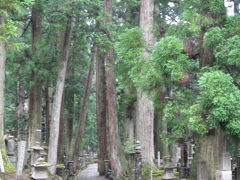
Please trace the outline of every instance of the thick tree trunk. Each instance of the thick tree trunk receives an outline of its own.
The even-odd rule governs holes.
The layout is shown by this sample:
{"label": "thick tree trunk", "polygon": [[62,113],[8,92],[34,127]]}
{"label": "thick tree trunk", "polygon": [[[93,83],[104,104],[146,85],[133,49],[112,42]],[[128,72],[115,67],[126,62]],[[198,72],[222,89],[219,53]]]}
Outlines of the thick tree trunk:
{"label": "thick tree trunk", "polygon": [[86,83],[84,93],[83,101],[80,114],[79,117],[79,122],[78,127],[77,136],[74,148],[74,152],[73,154],[75,161],[77,160],[80,155],[81,149],[81,145],[84,132],[87,116],[88,111],[89,99],[89,98],[91,94],[92,81],[94,72],[94,64],[96,57],[96,50],[94,45],[92,53],[91,62],[89,69]]}
{"label": "thick tree trunk", "polygon": [[97,123],[98,143],[98,170],[100,175],[104,175],[105,173],[105,167],[104,162],[107,158],[107,146],[106,127],[106,86],[105,75],[104,58],[100,56],[99,50],[97,49],[96,69],[96,105]]}
{"label": "thick tree trunk", "polygon": [[[116,102],[116,96],[115,81],[114,62],[113,49],[110,48],[105,50],[105,60],[106,64],[105,68],[106,72],[106,90],[107,106],[108,132],[108,136],[109,144],[108,142],[109,149],[109,153],[111,166],[113,173],[116,177],[120,177],[122,175],[123,171],[120,158],[121,158],[120,149],[120,141],[118,127],[117,109]],[[107,14],[105,18],[105,22],[107,27],[111,22],[112,24],[112,0],[104,0],[104,7],[105,11]],[[107,37],[111,34],[108,29],[106,33]]]}
{"label": "thick tree trunk", "polygon": [[[5,147],[3,138],[4,132],[4,98],[5,80],[5,68],[6,56],[6,52],[5,41],[4,43],[3,39],[0,39],[0,150],[4,149]],[[0,13],[0,24],[1,26],[4,25],[4,19],[2,15]]]}
{"label": "thick tree trunk", "polygon": [[74,110],[74,93],[72,93],[68,95],[68,103],[66,108],[67,110],[68,115],[66,127],[67,129],[67,142],[66,146],[67,152],[67,156],[70,160],[72,153],[72,145],[73,131],[73,127],[74,113],[73,108]]}
{"label": "thick tree trunk", "polygon": [[23,85],[21,79],[19,79],[17,83],[17,109],[17,137],[20,141],[22,140],[26,140],[26,135],[25,133],[26,131],[25,126],[26,128],[25,115],[25,111],[24,107],[25,99],[25,93]]}
{"label": "thick tree trunk", "polygon": [[64,40],[63,52],[61,61],[61,65],[60,70],[58,74],[56,89],[54,97],[52,114],[52,118],[50,124],[50,135],[49,142],[48,157],[48,161],[51,165],[48,170],[53,174],[55,174],[56,169],[57,157],[58,148],[59,128],[60,114],[61,108],[61,104],[64,87],[65,81],[66,72],[68,59],[70,43],[72,31],[72,16],[69,16],[67,22],[66,30]]}
{"label": "thick tree trunk", "polygon": [[125,138],[129,139],[130,140],[134,140],[135,136],[135,132],[136,126],[135,128],[136,120],[136,102],[134,102],[136,101],[132,102],[126,107],[125,118],[126,119],[125,126]]}
{"label": "thick tree trunk", "polygon": [[[41,92],[42,85],[37,74],[34,72],[32,72],[32,77],[31,82],[32,80],[33,84],[30,90],[29,101],[29,125],[28,123],[29,133],[28,146],[31,147],[34,145],[35,141],[35,132],[36,130],[41,128],[41,124],[42,98],[42,90]],[[36,51],[36,45],[40,37],[41,32],[42,16],[42,9],[40,6],[41,0],[37,0],[34,5],[32,9],[32,15],[31,19],[32,29],[32,55],[34,55]]]}
{"label": "thick tree trunk", "polygon": [[60,134],[59,132],[58,147],[58,162],[60,163],[64,163],[64,155],[66,147],[65,144],[65,139],[66,135],[65,134],[66,130],[65,121],[64,112],[65,100],[64,93],[63,93],[61,106],[60,119],[59,129],[61,132]]}
{"label": "thick tree trunk", "polygon": [[[136,131],[137,139],[141,141],[143,162],[147,165],[151,166],[153,164],[154,154],[154,140],[153,135],[154,113],[153,102],[152,100],[147,93],[138,88],[137,91],[137,112]],[[140,19],[140,27],[143,31],[143,38],[146,42],[148,46],[148,50],[152,48],[154,43],[153,28],[153,10],[154,6],[152,0],[141,0]],[[149,54],[147,50],[145,50],[144,55],[146,61],[149,57]]]}
{"label": "thick tree trunk", "polygon": [[46,131],[46,136],[45,134],[46,140],[47,145],[49,142],[49,135],[50,125],[51,115],[50,117],[51,112],[51,108],[52,102],[51,104],[52,98],[51,87],[49,86],[49,82],[47,82],[45,86],[44,92],[45,104],[45,119],[46,127],[45,125]]}
{"label": "thick tree trunk", "polygon": [[200,142],[200,148],[198,153],[197,154],[197,160],[198,158],[197,165],[197,179],[200,180],[205,180],[205,179],[209,180],[213,180],[217,179],[215,177],[216,171],[220,166],[222,154],[226,151],[225,134],[222,130],[218,129],[217,128],[214,135],[210,135],[203,138]]}
{"label": "thick tree trunk", "polygon": [[155,121],[155,128],[154,126],[155,132],[155,145],[156,149],[155,155],[157,155],[157,152],[160,151],[161,158],[168,156],[169,156],[169,151],[168,144],[165,142],[163,140],[161,136],[161,135],[166,136],[167,136],[167,122],[163,121],[164,112],[163,111],[165,106],[166,100],[166,96],[168,93],[166,87],[162,86],[160,91],[158,97],[161,97],[157,99],[158,102],[159,100],[161,104],[159,108],[155,109],[154,117]]}

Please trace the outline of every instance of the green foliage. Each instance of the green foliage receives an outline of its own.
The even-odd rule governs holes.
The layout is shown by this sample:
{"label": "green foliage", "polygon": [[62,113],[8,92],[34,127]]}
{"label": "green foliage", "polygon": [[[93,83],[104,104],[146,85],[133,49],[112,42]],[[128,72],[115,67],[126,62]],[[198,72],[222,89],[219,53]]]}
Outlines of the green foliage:
{"label": "green foliage", "polygon": [[233,65],[239,67],[240,65],[240,36],[238,35],[236,35],[228,39],[223,43],[225,44],[220,44],[216,47],[215,51],[215,55],[217,60],[220,64],[229,65]]}
{"label": "green foliage", "polygon": [[233,80],[231,76],[220,71],[214,71],[210,72],[205,72],[199,80],[199,86],[200,94],[198,98],[198,103],[190,108],[190,111],[192,115],[190,122],[194,130],[205,131],[205,125],[208,129],[220,127],[226,129],[230,133],[234,135],[240,135],[240,123],[239,119],[240,111],[240,92],[237,87],[233,84]]}
{"label": "green foliage", "polygon": [[135,141],[134,139],[128,139],[124,142],[123,146],[124,144],[124,152],[127,154],[134,154],[136,152],[135,149],[136,146]]}
{"label": "green foliage", "polygon": [[206,34],[205,32],[204,39],[204,46],[208,47],[212,49],[216,47],[216,46],[220,44],[223,45],[221,44],[224,40],[224,35],[222,29],[218,27],[213,27],[215,28],[211,28]]}
{"label": "green foliage", "polygon": [[158,42],[156,44],[153,50],[151,59],[147,65],[147,70],[144,75],[146,79],[144,83],[149,82],[153,84],[158,84],[163,82],[168,83],[173,83],[183,78],[184,74],[184,72],[186,72],[192,68],[194,64],[190,61],[187,55],[183,53],[183,43],[175,37],[171,36],[169,36],[162,39]]}
{"label": "green foliage", "polygon": [[142,38],[142,31],[138,28],[131,28],[133,29],[128,29],[123,33],[120,35],[118,44],[117,42],[116,45],[116,50],[117,56],[119,60],[122,65],[120,68],[124,68],[124,72],[129,72],[123,76],[123,79],[128,79],[129,76],[131,80],[131,81],[135,83],[136,85],[139,80],[139,77],[138,77],[141,71],[141,65],[144,64],[143,56],[144,46],[144,42]]}

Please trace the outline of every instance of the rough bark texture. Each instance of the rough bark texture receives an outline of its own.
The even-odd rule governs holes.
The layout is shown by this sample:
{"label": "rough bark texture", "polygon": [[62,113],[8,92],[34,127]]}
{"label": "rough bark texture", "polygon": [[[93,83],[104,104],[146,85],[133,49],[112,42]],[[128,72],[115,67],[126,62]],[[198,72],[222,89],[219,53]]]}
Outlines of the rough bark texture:
{"label": "rough bark texture", "polygon": [[65,146],[66,148],[65,143],[65,136],[66,138],[65,133],[66,129],[65,122],[64,111],[65,101],[64,94],[63,94],[61,106],[60,119],[59,129],[61,132],[60,134],[59,132],[58,147],[58,162],[60,163],[64,163],[64,158]]}
{"label": "rough bark texture", "polygon": [[48,161],[51,165],[48,170],[53,174],[55,174],[57,161],[58,144],[59,132],[59,124],[60,118],[61,104],[64,87],[68,58],[70,42],[72,30],[72,16],[69,16],[68,18],[64,41],[63,52],[61,61],[61,65],[57,80],[56,91],[54,97],[53,107],[52,114],[52,118],[50,124],[50,135],[49,142],[48,157]]}
{"label": "rough bark texture", "polygon": [[136,126],[135,128],[136,120],[136,102],[134,102],[136,101],[132,102],[127,106],[126,111],[125,120],[126,118],[125,127],[125,137],[131,140],[134,140],[135,136],[135,132]]}
{"label": "rough bark texture", "polygon": [[[1,38],[0,41],[0,149],[5,148],[4,145],[3,135],[4,133],[4,98],[5,80],[5,70],[6,54],[6,50],[5,43]],[[4,18],[3,18],[0,13],[0,25],[4,25]]]}
{"label": "rough bark texture", "polygon": [[[32,77],[31,82],[32,80],[33,84],[31,87],[29,97],[29,125],[28,123],[29,133],[28,146],[30,147],[34,145],[35,141],[35,131],[40,128],[41,123],[42,97],[41,95],[42,93],[41,89],[42,85],[36,72],[32,72]],[[40,7],[41,0],[37,0],[34,5],[32,9],[32,15],[31,19],[32,29],[32,54],[33,56],[36,51],[36,45],[39,39],[41,34],[42,14],[42,10]]]}
{"label": "rough bark texture", "polygon": [[26,135],[25,133],[26,131],[25,126],[26,128],[25,115],[25,111],[24,107],[25,99],[25,94],[23,85],[21,81],[22,80],[18,80],[17,85],[17,109],[16,107],[17,111],[17,136],[20,141],[22,140],[26,140]]}
{"label": "rough bark texture", "polygon": [[219,167],[221,161],[221,157],[222,153],[226,150],[225,147],[226,147],[225,140],[224,132],[222,130],[218,129],[216,131],[214,135],[207,136],[202,139],[199,146],[200,147],[199,152],[198,152],[196,157],[198,161],[197,164],[197,179],[200,180],[215,180],[215,175],[216,171]]}
{"label": "rough bark texture", "polygon": [[[136,131],[137,139],[140,140],[142,148],[142,154],[143,162],[147,165],[151,165],[153,164],[154,154],[153,133],[154,113],[153,102],[152,100],[147,93],[138,88],[137,91],[137,112]],[[154,39],[152,29],[153,31],[153,10],[154,6],[152,0],[142,0],[141,2],[140,17],[140,27],[143,31],[143,38],[146,42],[148,46],[148,49],[152,48],[154,43]],[[144,55],[146,60],[149,58],[149,54],[147,49],[146,51],[145,49]]]}
{"label": "rough bark texture", "polygon": [[74,104],[74,93],[72,93],[68,95],[68,104],[66,106],[68,107],[66,107],[68,114],[67,122],[66,126],[67,130],[67,142],[66,146],[67,150],[66,153],[67,151],[67,157],[70,159],[72,155],[72,142],[73,132],[73,128],[74,112],[73,108]]}
{"label": "rough bark texture", "polygon": [[100,175],[104,175],[105,173],[105,167],[104,162],[107,158],[107,146],[106,127],[106,90],[105,75],[104,58],[100,57],[100,54],[98,48],[97,50],[96,69],[96,106],[97,122],[98,142],[98,151],[99,149],[98,156],[98,170]]}
{"label": "rough bark texture", "polygon": [[167,131],[167,124],[166,122],[162,120],[164,113],[163,115],[164,105],[166,103],[166,99],[165,98],[167,94],[167,91],[165,87],[161,87],[161,89],[158,96],[159,98],[156,100],[159,101],[160,99],[161,104],[159,108],[155,109],[154,117],[155,121],[155,127],[154,125],[155,135],[155,151],[156,149],[155,155],[157,155],[157,152],[160,151],[161,158],[163,158],[165,156],[169,156],[169,152],[168,145],[166,142],[164,142],[161,136],[161,135],[166,136],[168,132]]}
{"label": "rough bark texture", "polygon": [[50,122],[51,116],[50,117],[51,112],[50,114],[51,110],[51,102],[52,98],[51,94],[52,96],[50,85],[49,87],[49,82],[47,82],[45,86],[44,92],[45,104],[45,114],[46,130],[46,141],[48,145],[49,141],[49,132]]}
{"label": "rough bark texture", "polygon": [[83,101],[80,114],[79,117],[79,122],[78,127],[77,136],[75,144],[74,151],[73,155],[75,160],[77,161],[77,160],[80,155],[81,149],[81,145],[84,132],[86,122],[88,110],[89,100],[89,98],[91,94],[92,81],[94,72],[94,64],[96,57],[96,51],[94,46],[93,48],[91,60],[91,63],[89,69],[87,79],[85,88],[84,93]]}
{"label": "rough bark texture", "polygon": [[[114,61],[113,50],[114,49],[110,48],[105,51],[105,60],[106,64],[105,68],[106,72],[106,88],[107,108],[108,130],[108,136],[109,144],[108,142],[109,149],[109,153],[111,166],[113,173],[116,177],[120,177],[122,175],[123,171],[120,159],[121,155],[120,154],[120,141],[118,127],[117,109],[116,102],[116,95],[115,82]],[[108,23],[112,23],[112,0],[105,0],[104,3],[104,8],[107,14],[105,18],[106,27],[107,25],[108,27]],[[110,35],[110,32],[107,32],[106,36]]]}

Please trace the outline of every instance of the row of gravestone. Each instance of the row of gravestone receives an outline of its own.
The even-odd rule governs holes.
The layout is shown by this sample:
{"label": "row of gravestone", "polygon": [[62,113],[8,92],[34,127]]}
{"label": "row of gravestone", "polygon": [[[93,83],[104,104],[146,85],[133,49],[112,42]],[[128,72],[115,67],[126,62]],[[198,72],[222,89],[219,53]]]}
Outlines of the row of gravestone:
{"label": "row of gravestone", "polygon": [[47,148],[43,149],[45,148],[40,147],[41,137],[41,130],[36,130],[35,135],[36,140],[35,145],[27,150],[27,142],[25,141],[17,141],[17,139],[13,136],[9,134],[5,134],[4,137],[7,149],[7,153],[8,157],[11,162],[16,168],[16,180],[21,179],[22,173],[23,173],[23,169],[25,165],[30,165],[31,169],[31,178],[34,179],[47,179],[48,177],[48,168],[50,165],[46,162],[47,152],[46,154]]}

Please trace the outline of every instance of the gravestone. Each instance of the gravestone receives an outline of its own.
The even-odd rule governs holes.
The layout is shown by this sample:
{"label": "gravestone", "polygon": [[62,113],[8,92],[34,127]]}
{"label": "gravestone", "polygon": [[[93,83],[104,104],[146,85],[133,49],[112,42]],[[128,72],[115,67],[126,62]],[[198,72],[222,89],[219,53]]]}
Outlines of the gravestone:
{"label": "gravestone", "polygon": [[13,136],[9,136],[9,139],[7,143],[7,154],[11,163],[15,166],[16,166],[16,155],[15,151],[16,145],[14,139],[14,137]]}
{"label": "gravestone", "polygon": [[17,152],[18,158],[17,162],[16,177],[17,180],[20,179],[21,179],[22,172],[23,170],[25,157],[26,151],[26,141],[19,141],[18,144],[18,148]]}

